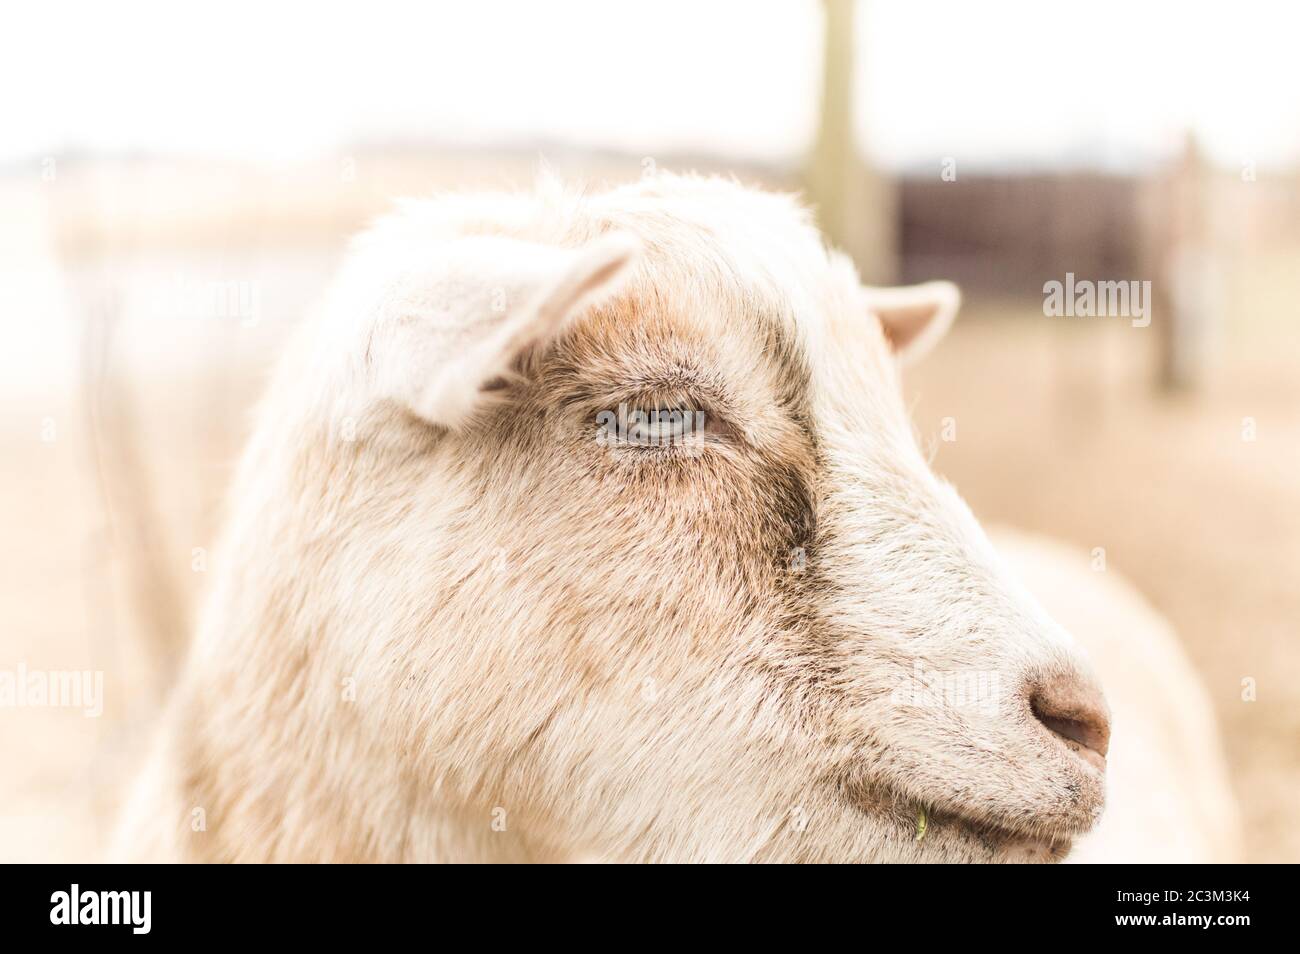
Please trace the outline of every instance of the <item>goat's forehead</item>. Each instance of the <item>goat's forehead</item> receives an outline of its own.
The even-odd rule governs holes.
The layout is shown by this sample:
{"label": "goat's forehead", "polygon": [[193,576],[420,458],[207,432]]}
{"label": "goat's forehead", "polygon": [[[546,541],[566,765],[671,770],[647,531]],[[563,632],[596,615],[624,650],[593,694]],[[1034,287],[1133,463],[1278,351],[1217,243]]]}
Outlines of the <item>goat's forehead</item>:
{"label": "goat's forehead", "polygon": [[750,192],[723,183],[717,191],[700,186],[700,195],[610,195],[592,206],[595,231],[621,231],[636,235],[645,250],[626,295],[625,320],[645,332],[708,339],[721,345],[755,343],[765,351],[808,352],[827,320],[846,306],[858,284],[851,266],[830,256],[804,210],[786,197]]}
{"label": "goat's forehead", "polygon": [[644,249],[632,277],[614,301],[577,325],[566,367],[597,385],[601,380],[645,385],[649,391],[670,391],[679,369],[733,398],[740,413],[764,403],[787,408],[797,420],[809,423],[822,416],[818,395],[838,393],[837,407],[896,386],[883,337],[865,308],[858,276],[849,259],[829,252],[799,207],[789,202],[765,203],[761,194],[753,205],[743,197],[718,209],[707,202],[667,202],[653,199],[604,207],[570,241],[616,229],[638,236]]}
{"label": "goat's forehead", "polygon": [[701,384],[707,391],[728,393],[742,405],[775,400],[782,404],[805,405],[814,369],[806,324],[813,319],[798,301],[802,294],[784,287],[777,277],[731,250],[699,244],[690,255],[681,248],[649,243],[633,277],[615,299],[575,327],[579,350],[609,360],[580,362],[594,375],[620,379],[628,385],[640,383],[650,391],[675,391],[673,382]]}
{"label": "goat's forehead", "polygon": [[[622,189],[601,197],[590,209],[599,229],[631,232],[641,239],[660,286],[678,283],[696,286],[727,302],[739,300],[770,313],[782,312],[797,321],[824,292],[824,285],[844,277],[837,272],[807,211],[788,196],[757,192],[719,181],[672,180],[674,188],[664,195],[665,183],[654,180],[629,194]],[[756,309],[733,308],[739,316]]]}
{"label": "goat's forehead", "polygon": [[392,232],[411,226],[448,237],[469,234],[503,234],[547,244],[578,247],[612,231],[629,233],[639,239],[644,252],[618,302],[577,329],[598,354],[621,348],[637,355],[656,348],[706,362],[718,358],[736,362],[738,373],[759,363],[777,368],[785,378],[815,376],[831,323],[857,323],[858,278],[848,260],[828,252],[808,210],[791,196],[754,190],[720,179],[658,175],[602,193],[580,193],[544,177],[532,193],[447,197],[413,207],[389,227]]}

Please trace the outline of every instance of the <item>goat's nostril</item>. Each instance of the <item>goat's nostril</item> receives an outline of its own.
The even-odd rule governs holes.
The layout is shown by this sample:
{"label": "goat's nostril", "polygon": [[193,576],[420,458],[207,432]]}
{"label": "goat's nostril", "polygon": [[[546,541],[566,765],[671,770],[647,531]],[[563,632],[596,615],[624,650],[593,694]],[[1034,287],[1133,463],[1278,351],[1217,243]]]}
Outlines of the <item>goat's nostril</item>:
{"label": "goat's nostril", "polygon": [[1076,745],[1071,747],[1084,759],[1104,768],[1109,743],[1110,723],[1108,708],[1100,691],[1079,679],[1071,677],[1057,677],[1038,684],[1030,695],[1030,708],[1037,720],[1049,730]]}

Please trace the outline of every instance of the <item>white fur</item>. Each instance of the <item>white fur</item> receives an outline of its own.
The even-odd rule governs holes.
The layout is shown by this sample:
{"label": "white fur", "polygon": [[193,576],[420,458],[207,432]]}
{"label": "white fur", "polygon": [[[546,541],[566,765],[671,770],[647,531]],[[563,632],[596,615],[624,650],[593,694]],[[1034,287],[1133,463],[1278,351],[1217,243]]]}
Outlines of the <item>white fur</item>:
{"label": "white fur", "polygon": [[[661,176],[608,193],[581,196],[544,181],[533,194],[450,197],[412,204],[359,241],[321,316],[304,324],[269,392],[234,489],[228,533],[196,644],[120,842],[128,855],[205,860],[382,860],[989,861],[1056,859],[1102,810],[1102,774],[1032,715],[1029,700],[1049,683],[1095,697],[1094,676],[1071,637],[1016,580],[956,493],[929,470],[902,407],[893,348],[910,361],[933,342],[956,310],[955,289],[863,290],[848,260],[828,252],[797,203],[721,181]],[[601,447],[593,433],[597,413],[625,402],[706,407],[713,428],[679,449]],[[899,695],[917,671],[996,675],[995,705],[975,708]]]}

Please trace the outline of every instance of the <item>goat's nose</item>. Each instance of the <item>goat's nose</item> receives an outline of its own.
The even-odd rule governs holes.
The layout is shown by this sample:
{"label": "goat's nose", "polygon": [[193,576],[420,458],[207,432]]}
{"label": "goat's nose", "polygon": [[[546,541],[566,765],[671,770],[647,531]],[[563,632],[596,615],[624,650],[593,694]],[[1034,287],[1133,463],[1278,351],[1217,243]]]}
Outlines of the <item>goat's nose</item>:
{"label": "goat's nose", "polygon": [[1101,769],[1105,769],[1110,733],[1110,720],[1108,706],[1100,690],[1080,677],[1061,675],[1040,681],[1032,689],[1029,700],[1031,710],[1039,722],[1065,742],[1077,755]]}

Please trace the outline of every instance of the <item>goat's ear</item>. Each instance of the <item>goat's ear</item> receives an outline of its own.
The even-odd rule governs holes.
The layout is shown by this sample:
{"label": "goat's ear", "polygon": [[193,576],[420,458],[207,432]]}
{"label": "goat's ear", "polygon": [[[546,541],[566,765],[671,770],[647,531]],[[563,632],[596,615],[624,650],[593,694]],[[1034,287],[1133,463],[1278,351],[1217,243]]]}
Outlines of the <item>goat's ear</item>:
{"label": "goat's ear", "polygon": [[464,423],[475,409],[502,393],[513,380],[528,372],[532,362],[574,316],[616,294],[640,248],[633,237],[613,232],[579,249],[564,249],[511,239],[487,237],[462,239],[448,244],[434,274],[418,293],[421,305],[396,318],[397,335],[383,371],[385,392],[426,422],[454,429]]}
{"label": "goat's ear", "polygon": [[881,320],[884,333],[894,352],[904,365],[913,363],[928,353],[950,328],[960,306],[960,292],[955,284],[944,281],[936,281],[913,286],[865,289],[868,309]]}

